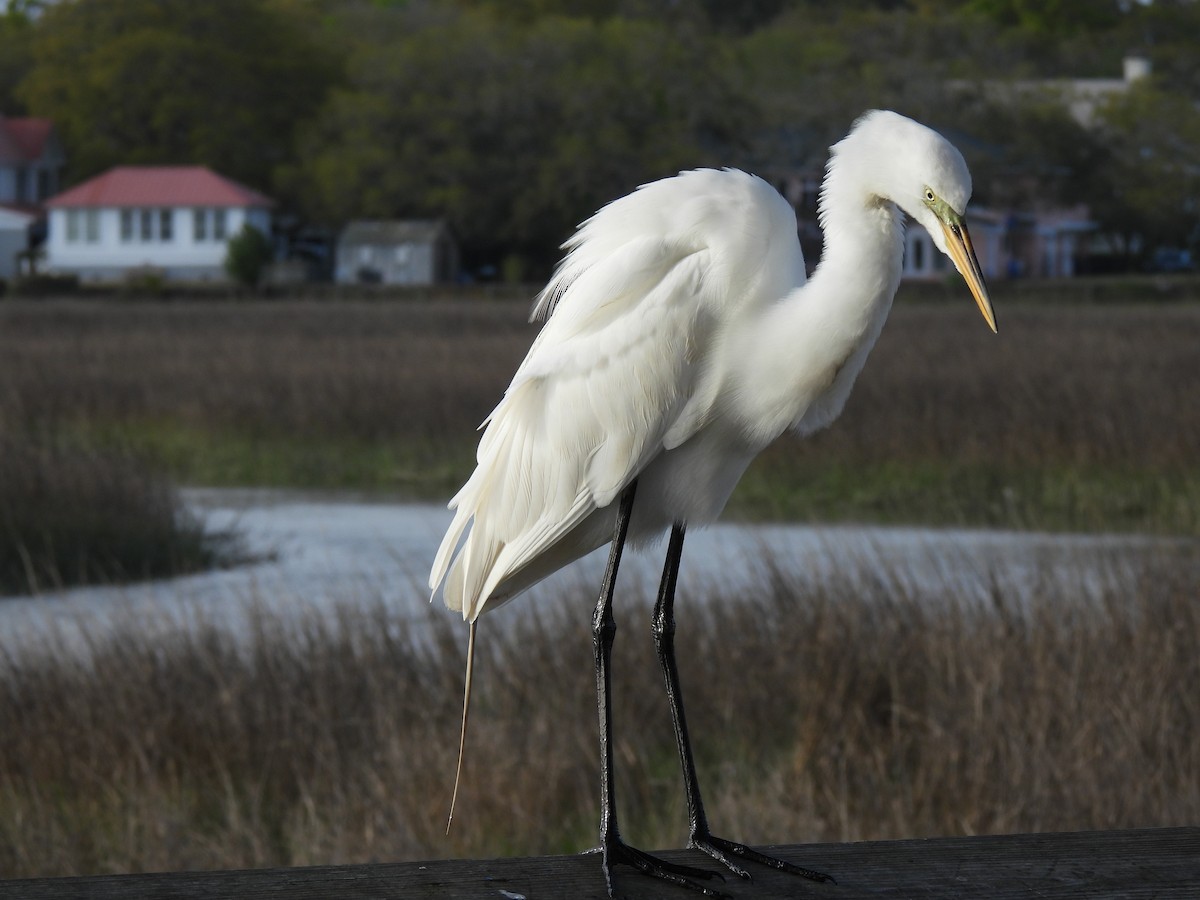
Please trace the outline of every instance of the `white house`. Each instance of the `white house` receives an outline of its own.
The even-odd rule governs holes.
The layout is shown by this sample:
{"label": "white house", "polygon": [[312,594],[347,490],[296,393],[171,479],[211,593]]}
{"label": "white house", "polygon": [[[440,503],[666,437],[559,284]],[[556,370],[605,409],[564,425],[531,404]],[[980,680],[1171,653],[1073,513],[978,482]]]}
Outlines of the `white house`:
{"label": "white house", "polygon": [[78,275],[85,282],[121,281],[132,272],[148,270],[175,281],[226,281],[224,266],[228,241],[247,223],[269,235],[271,199],[200,166],[127,166],[116,168],[61,193],[46,203],[49,214],[49,231],[46,246],[46,268],[53,273]]}

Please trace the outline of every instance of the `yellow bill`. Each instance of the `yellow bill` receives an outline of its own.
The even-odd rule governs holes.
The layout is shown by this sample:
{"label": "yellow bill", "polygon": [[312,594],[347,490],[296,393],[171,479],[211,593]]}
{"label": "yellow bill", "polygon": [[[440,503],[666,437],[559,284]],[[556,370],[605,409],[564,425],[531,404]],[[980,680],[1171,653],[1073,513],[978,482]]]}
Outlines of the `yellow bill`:
{"label": "yellow bill", "polygon": [[995,316],[988,294],[981,269],[965,223],[956,216],[950,221],[942,221],[947,249],[957,269],[965,280],[984,318],[993,332],[997,332]]}

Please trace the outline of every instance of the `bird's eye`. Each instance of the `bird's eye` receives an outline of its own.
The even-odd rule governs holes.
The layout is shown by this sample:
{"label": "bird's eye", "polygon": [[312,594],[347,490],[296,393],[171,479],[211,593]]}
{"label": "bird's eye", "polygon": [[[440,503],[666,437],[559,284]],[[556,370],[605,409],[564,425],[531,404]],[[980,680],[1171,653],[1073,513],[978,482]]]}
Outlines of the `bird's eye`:
{"label": "bird's eye", "polygon": [[934,202],[936,198],[934,193],[931,189],[927,187],[924,192],[924,196],[925,202],[930,203]]}

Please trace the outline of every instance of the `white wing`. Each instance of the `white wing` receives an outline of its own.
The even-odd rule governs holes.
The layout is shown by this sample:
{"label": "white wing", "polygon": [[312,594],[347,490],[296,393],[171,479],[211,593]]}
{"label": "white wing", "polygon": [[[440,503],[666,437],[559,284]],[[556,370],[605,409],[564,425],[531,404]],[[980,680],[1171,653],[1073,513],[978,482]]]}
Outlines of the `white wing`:
{"label": "white wing", "polygon": [[[474,474],[449,504],[457,512],[432,566],[431,588],[442,586],[446,604],[473,621],[490,600],[499,600],[540,578],[593,547],[555,548],[591,514],[610,505],[664,445],[677,446],[708,419],[719,393],[720,377],[713,360],[714,337],[740,297],[726,258],[732,244],[758,240],[757,230],[778,225],[756,208],[766,199],[774,216],[787,204],[762,182],[740,172],[704,170],[653,183],[607,206],[584,224],[568,244],[569,253],[535,306],[535,315],[550,315],[498,406],[486,420]],[[739,230],[748,214],[748,206],[755,228]],[[737,240],[725,240],[732,219]],[[536,565],[536,578],[524,570]]]}

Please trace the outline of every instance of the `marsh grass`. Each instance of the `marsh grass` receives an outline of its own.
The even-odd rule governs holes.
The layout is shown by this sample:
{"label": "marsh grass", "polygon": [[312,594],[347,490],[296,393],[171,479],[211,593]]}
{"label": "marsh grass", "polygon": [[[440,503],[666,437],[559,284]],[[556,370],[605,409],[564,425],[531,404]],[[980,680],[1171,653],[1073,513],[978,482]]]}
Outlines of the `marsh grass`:
{"label": "marsh grass", "polygon": [[[188,633],[152,635],[140,630],[90,648],[87,661],[32,655],[0,662],[0,876],[304,864],[576,851],[596,843],[597,753],[589,620],[591,589],[581,586],[561,603],[484,619],[464,789],[451,835],[443,836],[457,741],[464,633],[440,612],[414,631],[401,631],[380,604],[344,608],[339,618],[280,620],[265,614],[237,638],[200,622]],[[951,586],[914,597],[897,571],[811,582],[762,562],[766,588],[758,595],[681,596],[679,650],[701,775],[715,829],[755,843],[1182,824],[1200,817],[1200,624],[1194,560],[1151,557],[1136,578],[1109,582],[1082,571],[1076,585],[1049,577],[1020,595],[998,583],[986,605],[960,603]],[[648,598],[620,605],[615,675],[618,783],[623,832],[649,848],[682,844],[686,820],[669,720],[648,630]]]}
{"label": "marsh grass", "polygon": [[[13,432],[54,430],[80,443],[124,449],[149,457],[183,483],[371,488],[426,498],[446,498],[470,472],[479,421],[493,408],[535,333],[523,302],[452,297],[394,301],[8,302],[0,305],[0,426]],[[1055,303],[1052,294],[998,306],[1002,333],[989,335],[969,302],[919,302],[903,293],[842,417],[830,429],[803,441],[784,436],[752,466],[733,500],[731,514],[754,517],[890,521],[1091,530],[1200,533],[1200,476],[1193,457],[1200,440],[1200,410],[1191,390],[1200,335],[1200,304]]]}
{"label": "marsh grass", "polygon": [[75,583],[117,583],[142,578],[171,576],[216,565],[232,548],[220,535],[206,535],[200,523],[186,511],[172,485],[162,475],[150,472],[136,459],[112,449],[79,447],[49,438],[0,437],[0,593],[31,593]]}

